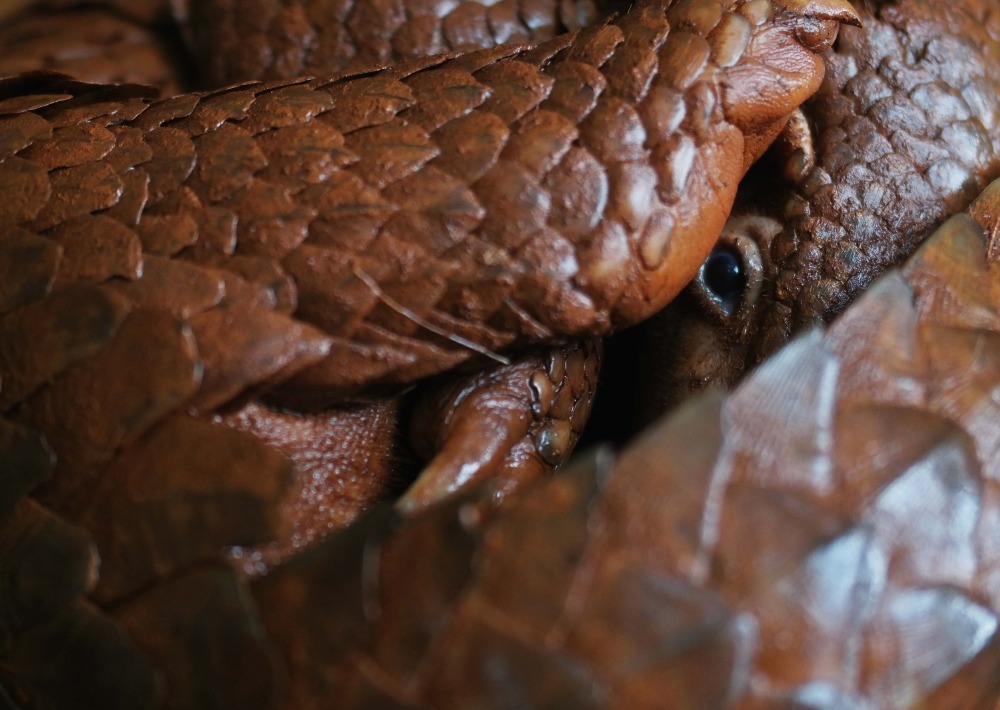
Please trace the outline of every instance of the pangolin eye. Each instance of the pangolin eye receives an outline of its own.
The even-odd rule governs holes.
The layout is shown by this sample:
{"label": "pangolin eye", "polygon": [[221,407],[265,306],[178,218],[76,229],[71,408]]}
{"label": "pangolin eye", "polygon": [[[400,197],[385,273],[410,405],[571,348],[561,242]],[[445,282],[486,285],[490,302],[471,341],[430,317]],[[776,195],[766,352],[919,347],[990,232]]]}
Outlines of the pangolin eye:
{"label": "pangolin eye", "polygon": [[731,219],[714,249],[703,263],[696,277],[690,285],[689,292],[706,316],[718,324],[737,329],[746,326],[751,318],[762,288],[764,273],[764,256],[770,249],[771,242],[782,229],[781,223],[771,218],[758,215],[743,215]]}
{"label": "pangolin eye", "polygon": [[747,277],[741,257],[725,246],[717,246],[704,263],[700,277],[707,293],[717,299],[720,306],[727,315],[731,315],[739,305],[747,283]]}

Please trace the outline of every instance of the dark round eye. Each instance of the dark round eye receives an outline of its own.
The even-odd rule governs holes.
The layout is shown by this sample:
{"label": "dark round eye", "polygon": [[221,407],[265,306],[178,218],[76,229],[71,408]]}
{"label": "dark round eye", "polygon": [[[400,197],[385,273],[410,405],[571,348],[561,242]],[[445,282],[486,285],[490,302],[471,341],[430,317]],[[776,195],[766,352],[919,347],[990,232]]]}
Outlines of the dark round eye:
{"label": "dark round eye", "polygon": [[732,313],[739,304],[742,295],[747,285],[747,275],[744,270],[743,263],[740,257],[728,248],[718,246],[710,255],[704,264],[702,274],[702,282],[707,292],[718,300],[727,313]]}
{"label": "dark round eye", "polygon": [[755,316],[765,277],[765,255],[769,253],[772,241],[783,229],[782,223],[770,217],[754,214],[745,214],[730,218],[714,249],[705,260],[687,291],[704,316],[717,325],[728,328],[729,337],[736,339],[743,337]]}

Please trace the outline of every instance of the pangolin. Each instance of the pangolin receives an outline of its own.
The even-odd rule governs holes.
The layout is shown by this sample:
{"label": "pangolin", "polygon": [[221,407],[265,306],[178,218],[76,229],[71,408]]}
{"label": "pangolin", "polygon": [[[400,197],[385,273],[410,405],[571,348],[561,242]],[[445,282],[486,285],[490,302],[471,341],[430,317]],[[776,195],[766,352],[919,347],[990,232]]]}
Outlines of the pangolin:
{"label": "pangolin", "polygon": [[[325,78],[268,81],[154,101],[141,86],[103,87],[46,74],[23,75],[0,82],[0,184],[4,186],[0,367],[3,411],[18,425],[40,429],[59,457],[55,472],[37,495],[94,536],[103,566],[91,599],[115,611],[151,656],[197,657],[169,643],[169,627],[199,623],[253,640],[261,628],[238,620],[251,602],[225,573],[191,587],[181,583],[228,548],[240,550],[289,537],[290,506],[306,506],[327,492],[302,480],[313,456],[330,452],[302,438],[336,429],[328,405],[376,395],[497,350],[603,333],[644,318],[679,290],[712,245],[744,172],[784,125],[790,112],[818,86],[824,66],[816,56],[855,13],[839,0],[642,3],[612,21],[534,46],[511,46],[402,63],[382,70],[356,69]],[[550,382],[532,379],[542,409],[547,395],[558,401],[560,358],[544,359]],[[200,693],[196,679],[173,676],[168,685],[169,703]],[[202,619],[198,593],[225,600],[230,609]],[[564,373],[588,372],[572,355],[590,346],[566,345]],[[138,595],[173,607],[145,617]],[[270,655],[246,653],[239,666],[250,673]],[[293,436],[276,443],[265,435],[292,420]],[[31,678],[10,678],[22,694],[45,685]],[[366,404],[360,416],[380,416]]]}
{"label": "pangolin", "polygon": [[628,341],[610,351],[609,377],[615,378],[628,368],[635,376],[608,387],[619,390],[639,419],[629,424],[629,432],[703,388],[728,387],[802,329],[831,319],[881,272],[902,260],[947,217],[963,208],[991,180],[1000,176],[1000,6],[979,0],[942,3],[926,0],[857,3],[862,26],[845,28],[824,56],[828,69],[822,85],[773,154],[742,186],[743,193],[717,247],[685,294]]}
{"label": "pangolin", "polygon": [[[823,67],[816,55],[854,15],[842,1],[751,3],[734,8],[703,0],[670,7],[640,5],[615,20],[529,48],[513,46],[404,63],[382,71],[248,85],[149,102],[137,86],[109,90],[39,74],[15,77],[2,83],[6,156],[0,174],[8,198],[0,215],[8,239],[8,281],[0,406],[43,431],[59,455],[59,474],[45,486],[43,498],[63,512],[103,520],[101,497],[131,494],[114,475],[141,455],[128,449],[193,438],[177,452],[207,446],[219,426],[226,437],[279,427],[288,408],[311,408],[303,436],[325,425],[320,407],[439,372],[476,354],[557,337],[595,335],[647,316],[689,279],[720,229],[740,175],[783,125],[788,113],[819,85]],[[282,451],[300,462],[316,451],[292,441]],[[31,271],[20,268],[22,251],[36,253]],[[123,369],[138,346],[149,356]],[[274,499],[277,484],[266,485],[259,499]],[[243,404],[256,407],[251,417],[232,412]],[[263,406],[246,401],[264,392]]]}

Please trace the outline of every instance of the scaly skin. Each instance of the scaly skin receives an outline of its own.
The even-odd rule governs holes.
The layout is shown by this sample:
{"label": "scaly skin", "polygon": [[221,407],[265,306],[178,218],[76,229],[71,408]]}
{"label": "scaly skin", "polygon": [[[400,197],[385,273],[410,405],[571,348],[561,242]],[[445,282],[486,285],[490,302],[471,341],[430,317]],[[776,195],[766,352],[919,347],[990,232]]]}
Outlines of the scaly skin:
{"label": "scaly skin", "polygon": [[[725,230],[724,247],[736,254],[748,271],[758,270],[756,289],[746,288],[731,314],[719,309],[702,277],[655,322],[645,326],[649,341],[629,345],[648,354],[648,369],[640,376],[642,397],[649,403],[645,421],[701,389],[729,386],[803,328],[832,318],[883,270],[901,261],[949,215],[963,208],[988,181],[1000,175],[1000,12],[995,3],[976,0],[942,3],[929,0],[858,3],[864,26],[845,29],[825,58],[829,69],[820,90],[803,108],[811,127],[816,166],[782,189],[775,188],[777,169],[761,173],[743,186],[748,195]],[[610,371],[619,367],[612,347]]]}
{"label": "scaly skin", "polygon": [[180,92],[179,63],[151,29],[99,9],[84,8],[78,10],[62,12],[39,10],[0,23],[0,77],[35,71],[53,71],[69,74],[84,81],[99,83],[141,83],[156,87],[164,96]]}
{"label": "scaly skin", "polygon": [[[503,0],[488,7],[472,0],[451,5],[429,0],[345,3],[334,0],[305,0],[289,2],[270,0],[211,0],[194,3],[121,0],[83,3],[79,0],[35,2],[36,10],[9,20],[0,32],[0,44],[7,56],[0,58],[0,75],[39,69],[60,71],[89,82],[129,81],[154,85],[166,95],[176,94],[181,83],[191,89],[216,87],[247,80],[326,76],[336,71],[383,66],[448,51],[478,49],[504,43],[538,43],[564,32],[591,25],[612,9],[592,0]],[[172,36],[180,31],[187,37],[185,57],[175,56],[181,48],[176,40],[165,45],[163,34]],[[0,18],[6,18],[20,7],[0,5]],[[190,63],[197,69],[177,78],[177,69]]]}
{"label": "scaly skin", "polygon": [[[706,28],[669,32],[660,11],[641,7],[617,22],[527,52],[511,48],[413,64],[371,76],[257,87],[155,103],[100,107],[99,116],[62,118],[59,106],[21,114],[0,177],[9,198],[0,214],[0,224],[34,234],[56,230],[69,221],[108,218],[122,224],[120,262],[106,265],[114,274],[135,278],[137,237],[144,252],[228,269],[234,252],[296,282],[296,327],[316,327],[314,348],[328,350],[322,361],[299,360],[301,371],[286,388],[331,400],[385,385],[406,383],[453,366],[474,352],[458,336],[488,350],[565,335],[598,334],[636,322],[656,311],[688,281],[720,230],[739,178],[795,106],[817,87],[823,65],[801,40],[819,49],[834,38],[838,22],[777,10],[755,27],[744,52],[739,32],[700,39]],[[67,135],[84,129],[97,135],[75,153],[59,154]],[[295,138],[316,148],[290,153],[282,147]],[[817,6],[819,17],[844,16],[839,7]],[[741,15],[726,12],[724,22],[749,29]],[[783,89],[767,94],[780,73]],[[778,57],[789,70],[767,66]],[[200,405],[232,393],[215,392]],[[7,95],[29,89],[7,85]],[[0,109],[18,112],[17,101]]]}
{"label": "scaly skin", "polygon": [[[286,707],[358,705],[405,706],[429,698],[437,708],[503,702],[592,706],[608,696],[623,707],[663,707],[664,699],[697,707],[735,703],[742,692],[744,707],[819,703],[850,705],[857,694],[884,706],[989,707],[996,695],[997,653],[996,600],[993,521],[996,495],[990,469],[977,463],[995,459],[995,266],[984,266],[982,235],[960,219],[896,281],[877,291],[821,342],[798,344],[724,403],[704,401],[624,455],[606,482],[607,465],[584,466],[482,526],[461,503],[436,510],[399,529],[376,517],[254,586],[256,605],[229,570],[207,566],[189,570],[117,607],[116,614],[169,676],[172,703],[184,708],[206,698],[236,698],[230,707],[267,707],[283,697]],[[293,696],[281,695],[273,653],[258,621],[257,610],[292,667]],[[721,438],[722,460],[677,461],[676,455],[710,434]],[[362,637],[361,652],[342,663],[353,675],[338,686],[337,667],[323,663],[343,650],[329,645]],[[459,614],[444,636],[427,643],[425,619],[449,622],[452,607]],[[977,205],[976,217],[996,230],[996,200]],[[842,447],[829,456],[836,486],[822,476],[831,441]],[[662,500],[663,490],[686,491],[696,500]],[[532,588],[541,569],[556,580]],[[559,620],[546,627],[545,609],[554,609]],[[294,634],[315,645],[287,645]],[[443,565],[416,564],[423,553]],[[454,570],[473,570],[471,586]],[[402,586],[419,593],[399,596]],[[910,287],[919,294],[913,310]]]}
{"label": "scaly skin", "polygon": [[182,0],[175,2],[178,18],[187,30],[189,41],[207,87],[254,79],[274,79],[321,74],[346,69],[394,64],[402,60],[425,57],[448,51],[472,49],[506,43],[540,42],[559,34],[594,24],[606,11],[594,0],[555,2],[544,0],[503,0],[493,3],[466,2],[444,3],[434,0],[310,0],[303,2],[284,2],[280,0]]}
{"label": "scaly skin", "polygon": [[277,79],[311,75],[326,75],[339,70],[393,64],[401,60],[419,58],[446,51],[475,49],[508,42],[540,42],[566,31],[591,25],[612,10],[627,10],[627,4],[594,0],[502,0],[486,3],[469,0],[447,4],[432,0],[288,0],[280,3],[273,0],[199,0],[45,0],[0,0],[0,18],[32,3],[43,13],[58,17],[60,11],[95,5],[121,18],[147,25],[172,20],[182,26],[199,69],[198,74],[201,89],[252,79]]}
{"label": "scaly skin", "polygon": [[3,652],[0,668],[0,704],[6,708],[35,707],[96,707],[124,710],[151,706],[162,690],[156,670],[131,643],[117,623],[84,599],[96,581],[99,561],[95,545],[85,531],[68,523],[24,495],[52,473],[54,456],[38,432],[0,420],[0,467],[5,481],[0,493],[0,638]]}
{"label": "scaly skin", "polygon": [[[416,443],[427,466],[407,497],[407,508],[413,510],[488,474],[497,480],[497,503],[518,486],[557,467],[567,460],[585,423],[596,388],[600,349],[593,342],[570,345],[557,344],[547,353],[521,354],[509,365],[493,365],[488,375],[468,374],[464,384],[452,377],[446,383],[421,385],[419,399],[439,401],[431,420],[425,407],[416,409],[423,439]],[[397,495],[415,475],[421,462],[407,454],[406,430],[411,407],[397,398],[359,404],[339,405],[315,412],[288,412],[255,398],[220,415],[218,422],[251,435],[294,461],[294,480],[281,506],[288,524],[278,540],[261,545],[235,547],[231,556],[247,574],[260,574],[274,563],[332,530],[343,527],[376,502]],[[88,82],[133,81],[175,94],[179,78],[165,60],[165,44],[152,42],[165,28],[148,28],[103,9],[68,9],[58,12],[44,10],[20,15],[0,28],[0,43],[6,54],[0,57],[0,74],[25,70],[65,70]],[[455,446],[460,432],[446,423],[457,420],[476,435]],[[65,496],[67,485],[55,483],[43,494],[51,501]],[[474,23],[474,16],[463,11],[444,20],[457,31],[456,17]],[[458,401],[435,391],[457,387],[464,392]],[[76,261],[100,260],[84,246]],[[426,438],[442,442],[440,454],[427,447]],[[549,12],[562,13],[570,6],[553,4]],[[536,388],[558,370],[560,374],[546,387]],[[552,31],[543,24],[535,27],[534,35]],[[535,6],[535,20],[544,9],[544,4]],[[158,386],[150,381],[145,388],[154,393]],[[63,449],[64,457],[79,452]],[[459,407],[461,412],[448,411],[447,406]],[[139,378],[132,387],[143,388]]]}
{"label": "scaly skin", "polygon": [[[761,23],[744,49],[735,14],[703,45],[697,38],[713,28],[712,2],[677,7],[668,39],[661,11],[647,6],[618,22],[532,51],[510,49],[403,67],[376,76],[256,86],[150,104],[128,90],[108,91],[45,78],[5,82],[2,226],[5,238],[3,300],[4,407],[21,420],[42,425],[60,454],[60,469],[43,494],[96,536],[105,567],[93,598],[110,607],[157,661],[178,669],[193,656],[168,643],[173,624],[198,623],[198,590],[234,604],[210,620],[220,628],[247,610],[230,578],[193,570],[227,546],[247,547],[287,538],[296,464],[231,412],[248,398],[270,389],[270,403],[287,404],[303,389],[274,389],[314,365],[337,344],[350,354],[387,356],[415,348],[424,362],[389,363],[390,376],[312,370],[325,402],[376,385],[405,382],[464,358],[463,345],[446,352],[374,327],[412,325],[388,305],[366,316],[361,339],[329,325],[356,312],[357,301],[330,310],[321,299],[400,302],[450,332],[462,327],[438,311],[422,315],[409,299],[427,296],[426,274],[370,274],[366,266],[413,267],[414,252],[457,237],[481,250],[444,264],[445,272],[497,250],[496,270],[453,288],[495,299],[495,287],[510,288],[510,318],[471,333],[491,347],[625,325],[679,287],[678,263],[696,264],[708,246],[685,242],[688,226],[701,238],[719,225],[737,179],[783,123],[787,112],[813,88],[822,69],[810,51],[833,39],[837,18],[850,19],[843,5],[809,3],[805,20],[790,0],[766,18],[758,1],[741,8]],[[518,237],[498,219],[522,215],[504,188],[511,175],[553,192],[556,217],[515,254],[485,243],[485,236]],[[345,238],[345,224],[363,233],[368,219],[398,263],[372,247],[339,263],[359,291],[332,289],[311,256],[332,259],[367,245],[323,243]],[[463,155],[460,123],[498,126],[500,161],[490,151],[481,165]],[[420,204],[415,190],[451,189],[464,181],[485,215],[480,219],[460,189],[458,202]],[[661,173],[655,176],[634,142],[643,122],[666,132],[645,136]],[[573,161],[548,166],[536,143],[560,139]],[[313,139],[320,156],[282,153],[288,134]],[[665,181],[664,194],[633,203],[631,187]],[[528,272],[532,259],[566,257],[547,278]],[[597,227],[569,220],[567,207],[582,199]],[[640,113],[631,133],[611,131],[602,122]],[[150,600],[173,603],[170,614],[143,615]],[[581,79],[608,86],[593,103]],[[172,699],[195,690],[174,675]],[[285,199],[314,188],[301,211]],[[239,626],[240,638],[260,638],[253,623]],[[410,254],[395,252],[413,232],[419,226]],[[269,656],[241,655],[245,671]],[[581,166],[591,183],[561,174]],[[209,581],[173,594],[191,576]],[[645,272],[658,266],[667,279],[659,284]],[[766,66],[779,54],[793,69]],[[575,294],[594,302],[581,312]],[[692,194],[675,193],[686,177]],[[662,220],[677,218],[672,235]]]}
{"label": "scaly skin", "polygon": [[[296,465],[251,431],[210,415],[266,391],[271,406],[320,397],[323,403],[376,382],[408,381],[468,357],[468,348],[440,338],[397,312],[399,303],[449,331],[463,331],[460,322],[441,311],[450,305],[468,314],[467,330],[490,346],[555,334],[543,325],[602,328],[643,315],[707,249],[686,242],[686,219],[707,242],[713,220],[721,226],[727,185],[707,196],[703,184],[717,161],[736,177],[789,109],[819,79],[820,65],[797,37],[817,48],[832,39],[837,23],[778,9],[762,17],[760,2],[742,7],[758,24],[746,48],[731,35],[713,35],[715,51],[696,37],[718,22],[737,27],[752,24],[733,14],[707,21],[694,10],[720,8],[712,2],[678,7],[669,39],[661,10],[641,7],[619,21],[528,51],[510,48],[433,60],[369,76],[252,86],[149,103],[125,90],[106,90],[38,76],[4,83],[0,219],[5,232],[0,407],[42,430],[59,455],[58,474],[42,490],[42,499],[92,530],[106,564],[97,596],[106,602],[232,544],[245,548],[295,536],[286,498],[296,476]],[[643,133],[598,130],[610,112],[630,116],[629,95],[641,96],[642,119],[665,129],[636,160],[622,147]],[[656,174],[644,161],[652,157],[675,188],[688,179],[689,195],[672,194],[676,226],[665,245],[667,208],[634,198],[634,187]],[[775,71],[760,63],[776,54],[803,61],[785,79],[788,92],[763,105],[755,84]],[[554,196],[549,216],[510,202],[519,186],[543,183]],[[555,167],[532,147],[539,138],[559,138],[568,151]],[[549,274],[530,271],[532,261],[550,260],[553,253],[565,256]],[[807,8],[822,17],[844,15],[835,3]],[[511,239],[529,237],[516,251],[486,238]],[[725,82],[724,93],[708,112],[713,82]],[[533,234],[528,223],[544,217],[553,224]],[[634,259],[629,261],[627,223],[633,227]],[[428,250],[443,250],[447,258],[424,262]],[[240,474],[245,461],[254,461],[253,476]],[[563,114],[584,119],[578,132]],[[665,83],[688,87],[685,99]],[[575,260],[572,240],[587,244]],[[206,517],[193,527],[189,508]],[[712,50],[728,65],[714,69]],[[598,96],[581,88],[607,86]]]}
{"label": "scaly skin", "polygon": [[1000,264],[990,256],[1000,220],[1000,183],[995,183],[966,214],[950,219],[905,266],[882,279],[824,334],[816,330],[787,346],[730,395],[703,395],[649,431],[619,456],[592,455],[483,518],[473,500],[457,501],[402,522],[378,512],[252,586],[264,626],[290,665],[290,693],[281,707],[317,708],[335,691],[340,707],[459,708],[479,707],[682,708],[870,707],[875,708],[992,708],[1000,692],[1000,585],[996,539],[1000,492],[996,478],[1000,441],[994,393],[1000,381]]}

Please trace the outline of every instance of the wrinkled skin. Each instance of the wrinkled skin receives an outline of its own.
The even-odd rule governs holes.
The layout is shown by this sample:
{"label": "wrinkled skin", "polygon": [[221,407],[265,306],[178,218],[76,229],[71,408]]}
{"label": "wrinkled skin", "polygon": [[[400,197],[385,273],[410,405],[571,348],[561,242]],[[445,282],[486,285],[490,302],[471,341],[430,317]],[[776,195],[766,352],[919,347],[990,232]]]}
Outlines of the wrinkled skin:
{"label": "wrinkled skin", "polygon": [[765,168],[751,175],[741,188],[743,194],[719,244],[717,261],[734,263],[744,274],[734,289],[717,270],[714,280],[703,270],[684,294],[621,349],[611,348],[609,370],[613,378],[627,361],[634,370],[636,353],[643,359],[623,401],[639,400],[638,422],[648,421],[698,391],[728,387],[802,328],[828,321],[886,268],[902,261],[944,218],[965,207],[987,182],[1000,174],[1000,7],[977,0],[943,3],[927,0],[858,3],[864,26],[845,29],[826,56],[828,71],[820,90],[803,108],[807,121],[805,133],[769,155]]}

